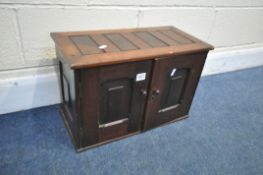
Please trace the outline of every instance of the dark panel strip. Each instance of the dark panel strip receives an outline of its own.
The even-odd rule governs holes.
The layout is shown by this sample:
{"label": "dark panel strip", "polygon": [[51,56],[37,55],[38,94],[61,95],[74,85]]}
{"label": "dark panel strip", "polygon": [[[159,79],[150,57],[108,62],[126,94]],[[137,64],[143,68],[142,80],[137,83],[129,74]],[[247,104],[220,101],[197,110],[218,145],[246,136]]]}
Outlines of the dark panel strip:
{"label": "dark panel strip", "polygon": [[121,33],[122,35],[135,45],[139,48],[142,49],[152,48],[151,46],[146,43],[141,39],[132,33]]}
{"label": "dark panel strip", "polygon": [[116,52],[120,51],[120,49],[114,45],[111,41],[107,39],[104,35],[100,34],[95,34],[97,35],[90,35],[91,38],[98,44],[99,44],[99,47],[102,46],[104,47],[100,47],[106,52]]}
{"label": "dark panel strip", "polygon": [[161,32],[170,38],[181,44],[188,44],[193,43],[192,41],[185,37],[173,31],[169,30],[161,30],[163,31],[159,31]]}
{"label": "dark panel strip", "polygon": [[135,32],[135,34],[143,40],[145,41],[143,42],[145,42],[153,47],[164,47],[168,45],[166,44],[159,39],[154,36],[148,32],[144,31],[140,31],[142,32]]}
{"label": "dark panel strip", "polygon": [[112,33],[114,34],[105,34],[106,37],[110,40],[119,48],[121,48],[119,49],[123,51],[130,50],[135,50],[138,48],[129,41],[121,35],[117,33]]}
{"label": "dark panel strip", "polygon": [[172,46],[172,45],[176,45],[180,44],[176,41],[170,38],[162,33],[158,31],[149,31],[150,33],[156,37],[161,40],[165,43]]}
{"label": "dark panel strip", "polygon": [[70,37],[71,39],[74,43],[79,49],[82,53],[84,55],[95,54],[99,53],[103,53],[103,51],[99,49],[97,44],[88,36],[73,36],[75,37]]}

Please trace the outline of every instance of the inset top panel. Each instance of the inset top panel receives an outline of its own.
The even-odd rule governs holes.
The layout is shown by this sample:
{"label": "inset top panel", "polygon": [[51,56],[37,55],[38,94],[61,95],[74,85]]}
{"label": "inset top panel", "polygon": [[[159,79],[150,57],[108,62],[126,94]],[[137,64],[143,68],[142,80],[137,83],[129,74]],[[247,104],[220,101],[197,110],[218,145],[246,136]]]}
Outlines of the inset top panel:
{"label": "inset top panel", "polygon": [[61,61],[66,61],[72,69],[98,66],[118,63],[136,61],[148,59],[153,59],[157,57],[190,52],[204,51],[213,49],[212,46],[171,26],[164,27],[139,28],[133,29],[109,30],[69,32],[60,32],[50,33],[56,44],[56,47],[63,57]]}

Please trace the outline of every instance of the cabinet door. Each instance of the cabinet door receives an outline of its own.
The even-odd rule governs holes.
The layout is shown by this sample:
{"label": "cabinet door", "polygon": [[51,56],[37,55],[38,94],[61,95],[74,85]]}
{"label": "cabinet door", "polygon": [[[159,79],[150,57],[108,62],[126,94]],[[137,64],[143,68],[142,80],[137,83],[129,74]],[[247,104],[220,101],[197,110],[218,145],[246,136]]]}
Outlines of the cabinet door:
{"label": "cabinet door", "polygon": [[143,62],[128,63],[83,70],[81,75],[82,97],[81,109],[82,113],[83,121],[82,125],[83,129],[83,146],[86,146],[116,138],[136,132],[140,130],[147,94],[147,88],[149,83],[150,73],[152,62],[150,61],[145,61]]}
{"label": "cabinet door", "polygon": [[144,129],[149,129],[168,122],[171,122],[179,118],[187,116],[192,100],[203,66],[206,58],[207,53],[198,53],[200,54],[187,55],[175,56],[171,58],[164,58],[155,60],[154,65],[152,79],[150,87],[151,91],[148,98],[144,127]]}

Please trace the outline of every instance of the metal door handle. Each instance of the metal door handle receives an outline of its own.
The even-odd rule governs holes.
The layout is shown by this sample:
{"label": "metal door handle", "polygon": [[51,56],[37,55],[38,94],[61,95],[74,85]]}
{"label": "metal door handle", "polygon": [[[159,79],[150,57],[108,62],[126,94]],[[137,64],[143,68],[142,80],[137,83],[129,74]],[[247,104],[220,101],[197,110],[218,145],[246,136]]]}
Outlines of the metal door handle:
{"label": "metal door handle", "polygon": [[158,89],[154,89],[152,93],[151,98],[152,100],[157,96],[160,94],[160,90]]}
{"label": "metal door handle", "polygon": [[160,91],[159,89],[155,89],[153,92],[153,94],[158,95],[159,95]]}
{"label": "metal door handle", "polygon": [[141,93],[143,96],[147,96],[147,91],[143,89],[141,89]]}

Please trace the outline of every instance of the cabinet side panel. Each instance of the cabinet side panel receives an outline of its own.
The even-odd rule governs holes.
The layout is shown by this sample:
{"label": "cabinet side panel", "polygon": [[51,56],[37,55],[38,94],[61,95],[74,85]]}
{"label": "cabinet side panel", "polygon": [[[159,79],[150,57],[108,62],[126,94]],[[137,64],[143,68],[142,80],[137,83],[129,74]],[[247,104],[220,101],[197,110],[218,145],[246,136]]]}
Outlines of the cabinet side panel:
{"label": "cabinet side panel", "polygon": [[[77,72],[69,68],[67,64],[60,61],[59,61],[60,76],[61,88],[61,95],[62,101],[61,108],[63,113],[64,121],[69,129],[72,136],[77,147],[80,147],[80,143],[79,134],[80,133],[79,128],[79,121],[78,110],[79,112],[78,105],[78,100],[77,95],[78,93],[77,88],[78,90],[78,85],[77,80],[78,82]],[[58,51],[57,52],[57,57],[60,60],[60,55]]]}

